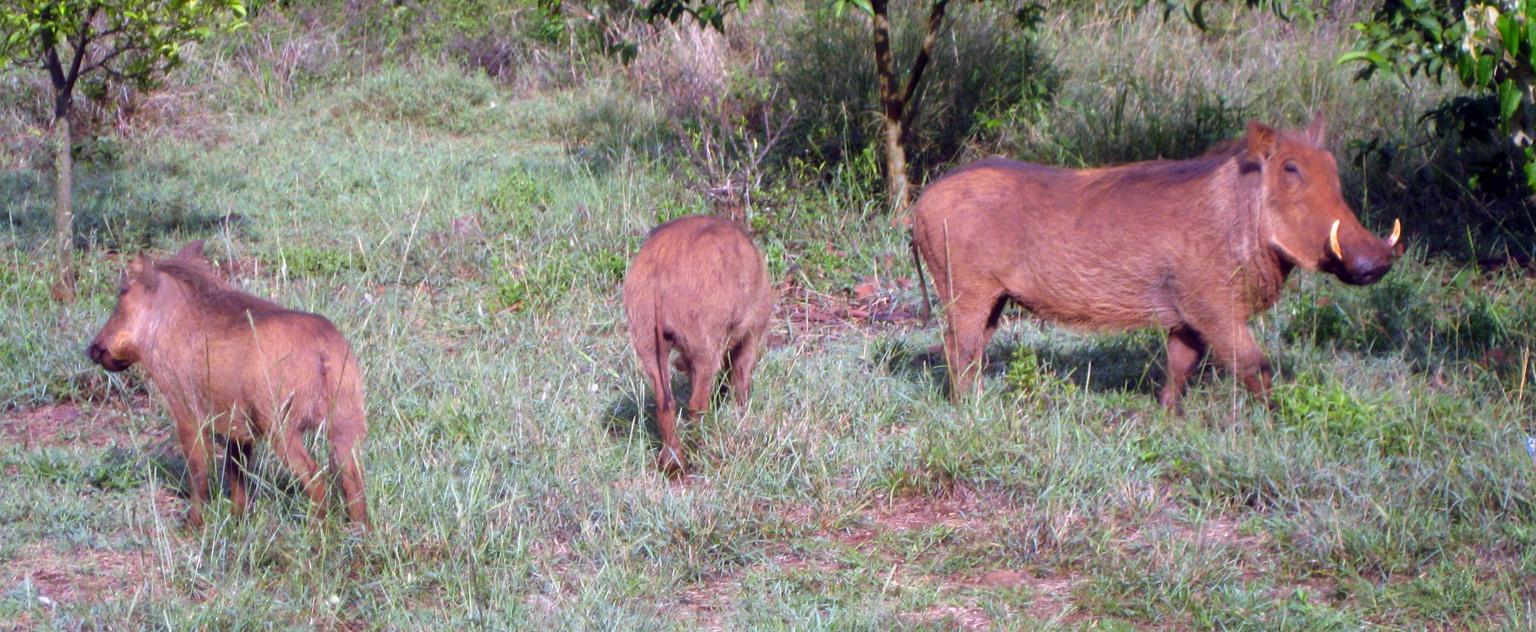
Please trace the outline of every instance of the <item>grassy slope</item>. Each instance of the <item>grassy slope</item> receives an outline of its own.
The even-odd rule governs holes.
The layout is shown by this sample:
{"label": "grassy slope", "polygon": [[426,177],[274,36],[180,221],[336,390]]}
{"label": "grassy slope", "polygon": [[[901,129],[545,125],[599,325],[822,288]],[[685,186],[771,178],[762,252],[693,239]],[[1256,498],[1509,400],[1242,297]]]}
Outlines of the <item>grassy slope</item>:
{"label": "grassy slope", "polygon": [[[0,310],[8,326],[0,334],[0,399],[7,409],[0,467],[0,621],[40,627],[431,627],[560,625],[577,628],[1011,626],[1297,629],[1531,624],[1532,462],[1523,449],[1533,396],[1520,364],[1533,324],[1533,280],[1517,273],[1485,275],[1409,258],[1382,284],[1365,290],[1306,276],[1256,329],[1285,374],[1273,414],[1248,401],[1225,374],[1209,370],[1189,395],[1187,418],[1167,418],[1153,404],[1160,344],[1153,334],[1085,337],[1020,321],[1000,334],[985,396],[958,408],[945,403],[928,353],[937,329],[806,323],[802,305],[785,300],[752,403],[685,426],[696,477],[677,485],[654,473],[642,385],[628,353],[616,291],[623,264],[655,221],[703,207],[662,165],[583,157],[592,112],[612,105],[614,89],[605,85],[518,98],[455,71],[388,69],[256,108],[231,106],[208,143],[154,138],[126,145],[115,164],[82,168],[83,230],[91,243],[79,305],[52,306],[37,259],[47,188],[31,171],[0,174],[11,199]],[[180,506],[164,417],[133,374],[105,381],[78,352],[110,308],[118,248],[170,250],[183,238],[205,238],[243,287],[335,319],[363,356],[369,391],[368,485],[379,530],[363,538],[304,528],[303,505],[272,466],[252,516],[191,533],[176,529]],[[888,279],[907,275],[904,240],[881,220],[848,221],[836,194],[782,198],[763,210],[782,225],[764,237],[777,276],[826,293],[878,272],[881,298],[916,301]],[[45,427],[58,431],[38,438],[11,433]]]}

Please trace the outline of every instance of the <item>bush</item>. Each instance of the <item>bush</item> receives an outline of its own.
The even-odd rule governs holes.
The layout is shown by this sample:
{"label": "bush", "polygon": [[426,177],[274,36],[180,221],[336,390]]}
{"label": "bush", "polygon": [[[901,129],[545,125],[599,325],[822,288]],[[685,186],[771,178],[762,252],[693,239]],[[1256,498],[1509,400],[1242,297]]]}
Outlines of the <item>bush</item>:
{"label": "bush", "polygon": [[[638,96],[658,99],[673,118],[674,144],[687,149],[706,176],[724,182],[735,171],[755,172],[759,165],[785,169],[805,179],[818,180],[877,143],[879,124],[877,91],[867,19],[857,13],[838,14],[815,5],[755,6],[719,34],[690,24],[662,27],[642,45],[630,73]],[[912,127],[908,160],[919,180],[956,160],[971,140],[1010,110],[1049,99],[1056,77],[1036,50],[1030,33],[1019,28],[1004,6],[956,6],[923,80],[919,113]],[[905,70],[920,44],[925,17],[916,5],[894,8],[892,44],[898,67]]]}

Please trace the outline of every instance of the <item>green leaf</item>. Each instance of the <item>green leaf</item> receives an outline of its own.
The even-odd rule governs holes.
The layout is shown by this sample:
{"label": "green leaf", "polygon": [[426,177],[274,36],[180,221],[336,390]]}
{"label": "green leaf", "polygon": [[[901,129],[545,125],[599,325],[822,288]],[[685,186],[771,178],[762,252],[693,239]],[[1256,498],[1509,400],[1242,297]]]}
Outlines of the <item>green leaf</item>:
{"label": "green leaf", "polygon": [[[1536,51],[1536,28],[1531,28],[1528,21],[1525,31],[1526,40],[1523,48],[1527,56]],[[1532,19],[1531,17],[1527,17],[1528,20]]]}
{"label": "green leaf", "polygon": [[1485,55],[1478,58],[1476,64],[1474,77],[1475,81],[1473,87],[1481,88],[1491,86],[1496,60],[1492,55]]}
{"label": "green leaf", "polygon": [[1353,62],[1364,62],[1379,68],[1387,68],[1390,64],[1384,55],[1374,50],[1355,50],[1344,53],[1337,58],[1335,63],[1340,65]]}
{"label": "green leaf", "polygon": [[1433,17],[1428,15],[1417,15],[1414,20],[1419,26],[1424,33],[1429,35],[1436,41],[1442,41],[1443,27],[1439,21]]}
{"label": "green leaf", "polygon": [[1501,119],[1507,123],[1511,122],[1516,111],[1520,105],[1521,97],[1520,90],[1512,79],[1507,79],[1499,84],[1498,91]]}
{"label": "green leaf", "polygon": [[834,15],[840,17],[845,13],[846,9],[850,6],[867,14],[873,14],[874,10],[870,0],[834,0]]}
{"label": "green leaf", "polygon": [[1522,25],[1510,14],[1502,14],[1496,21],[1496,26],[1506,51],[1512,56],[1520,55],[1521,39],[1519,31]]}

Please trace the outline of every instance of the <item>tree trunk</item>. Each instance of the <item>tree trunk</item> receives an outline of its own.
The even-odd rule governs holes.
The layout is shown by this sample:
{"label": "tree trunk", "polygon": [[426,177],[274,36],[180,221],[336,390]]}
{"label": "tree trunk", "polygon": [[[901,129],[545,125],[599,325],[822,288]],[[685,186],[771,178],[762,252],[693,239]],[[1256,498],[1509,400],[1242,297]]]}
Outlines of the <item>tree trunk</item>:
{"label": "tree trunk", "polygon": [[882,116],[882,133],[886,170],[885,174],[887,195],[891,213],[898,213],[909,204],[909,192],[906,159],[904,143],[903,99],[897,85],[891,51],[888,6],[887,0],[872,0],[871,7],[875,59]]}
{"label": "tree trunk", "polygon": [[54,215],[55,223],[54,233],[58,267],[58,276],[52,288],[52,294],[56,300],[67,303],[75,300],[76,288],[76,275],[74,257],[72,222],[73,218],[72,191],[73,170],[71,150],[71,135],[68,108],[66,103],[63,113],[57,114],[53,126],[55,185]]}
{"label": "tree trunk", "polygon": [[66,303],[72,302],[76,295],[76,276],[73,247],[73,215],[72,192],[73,184],[72,139],[70,125],[72,109],[72,94],[84,57],[85,48],[89,42],[86,32],[91,18],[99,8],[94,8],[81,25],[79,38],[72,46],[73,56],[66,70],[59,57],[57,34],[50,31],[43,35],[43,61],[52,83],[54,99],[53,143],[54,149],[55,189],[54,209],[55,229],[54,234],[58,268],[58,276],[51,289],[55,300]]}

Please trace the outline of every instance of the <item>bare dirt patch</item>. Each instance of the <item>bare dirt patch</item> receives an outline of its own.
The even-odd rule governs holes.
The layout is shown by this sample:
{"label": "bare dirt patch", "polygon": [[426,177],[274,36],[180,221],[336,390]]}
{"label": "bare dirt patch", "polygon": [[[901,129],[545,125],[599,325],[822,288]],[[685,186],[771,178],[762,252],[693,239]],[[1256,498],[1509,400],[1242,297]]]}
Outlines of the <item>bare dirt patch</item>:
{"label": "bare dirt patch", "polygon": [[918,624],[940,625],[948,629],[961,630],[988,630],[993,628],[993,621],[983,608],[973,606],[937,605],[920,612],[903,615],[903,618]]}
{"label": "bare dirt patch", "polygon": [[729,614],[743,592],[742,580],[752,571],[765,568],[781,574],[806,571],[821,574],[835,573],[841,565],[831,560],[809,559],[786,547],[778,547],[761,562],[704,578],[681,589],[677,598],[682,611],[697,629],[716,631],[730,629]]}
{"label": "bare dirt patch", "polygon": [[691,584],[678,593],[678,600],[684,613],[688,615],[697,629],[713,631],[725,630],[725,616],[729,606],[741,591],[739,574],[731,573]]}
{"label": "bare dirt patch", "polygon": [[914,282],[909,278],[885,278],[867,277],[845,291],[837,293],[821,293],[802,285],[791,277],[775,288],[777,296],[775,318],[769,331],[769,345],[774,348],[786,346],[795,341],[809,340],[813,342],[836,339],[855,334],[864,335],[874,330],[915,328],[922,325],[921,305],[902,303]]}
{"label": "bare dirt patch", "polygon": [[1036,596],[1028,608],[1028,614],[1033,620],[1044,621],[1061,618],[1063,622],[1071,622],[1086,618],[1080,615],[1074,616],[1076,612],[1071,601],[1071,592],[1080,579],[1072,576],[1058,576],[1039,578],[1025,576],[1025,583]]}
{"label": "bare dirt patch", "polygon": [[742,596],[744,579],[757,570],[771,568],[775,574],[805,573],[816,578],[833,578],[849,563],[836,552],[837,546],[854,548],[878,560],[889,587],[907,587],[922,590],[937,590],[943,597],[938,604],[897,615],[906,624],[965,630],[992,629],[996,622],[980,601],[982,592],[1020,590],[1034,597],[1026,614],[1038,620],[1074,621],[1085,618],[1072,607],[1071,592],[1080,579],[1075,576],[1038,577],[1028,569],[996,568],[981,573],[973,570],[949,576],[935,575],[911,563],[899,550],[887,550],[892,537],[941,527],[952,532],[955,540],[942,546],[970,547],[1002,536],[1009,521],[1017,519],[1022,508],[1002,491],[957,483],[935,494],[915,492],[877,498],[851,516],[833,509],[800,505],[782,509],[784,524],[802,526],[802,534],[835,545],[830,551],[813,546],[813,553],[785,547],[752,564],[694,582],[678,591],[678,604],[695,627],[710,630],[728,629],[733,605]]}
{"label": "bare dirt patch", "polygon": [[28,450],[43,447],[60,445],[66,442],[72,442],[81,436],[79,420],[81,416],[79,409],[72,403],[46,405],[39,407],[7,413],[0,417],[0,435],[8,443],[19,445]]}
{"label": "bare dirt patch", "polygon": [[1129,547],[1147,546],[1152,538],[1173,538],[1207,546],[1214,545],[1236,547],[1256,551],[1262,550],[1270,544],[1264,534],[1242,534],[1240,521],[1234,517],[1225,515],[1212,517],[1201,522],[1191,523],[1180,519],[1165,509],[1130,531],[1122,540],[1124,546]]}
{"label": "bare dirt patch", "polygon": [[1340,590],[1338,581],[1333,578],[1321,576],[1313,576],[1295,582],[1287,586],[1277,586],[1271,596],[1276,599],[1285,599],[1304,592],[1308,601],[1335,604],[1341,602],[1346,595]]}
{"label": "bare dirt patch", "polygon": [[90,406],[83,411],[75,402],[57,403],[0,414],[0,438],[9,444],[22,446],[25,450],[72,445],[84,445],[92,447],[123,446],[133,445],[130,412],[148,410],[152,404],[146,395],[138,395],[128,402],[127,406]]}
{"label": "bare dirt patch", "polygon": [[166,588],[160,577],[156,560],[150,551],[117,551],[98,549],[80,549],[62,553],[53,545],[43,541],[24,546],[10,559],[0,566],[0,585],[9,591],[27,583],[32,587],[30,592],[43,606],[99,603],[107,596],[118,597],[140,594],[157,595]]}
{"label": "bare dirt patch", "polygon": [[863,514],[859,526],[827,532],[833,537],[845,543],[856,546],[862,545],[881,533],[896,533],[920,530],[941,526],[951,528],[969,538],[985,538],[995,534],[1001,516],[1017,510],[1013,502],[1002,493],[991,490],[978,490],[966,485],[956,485],[941,493],[933,496],[914,494],[901,496],[877,503]]}

